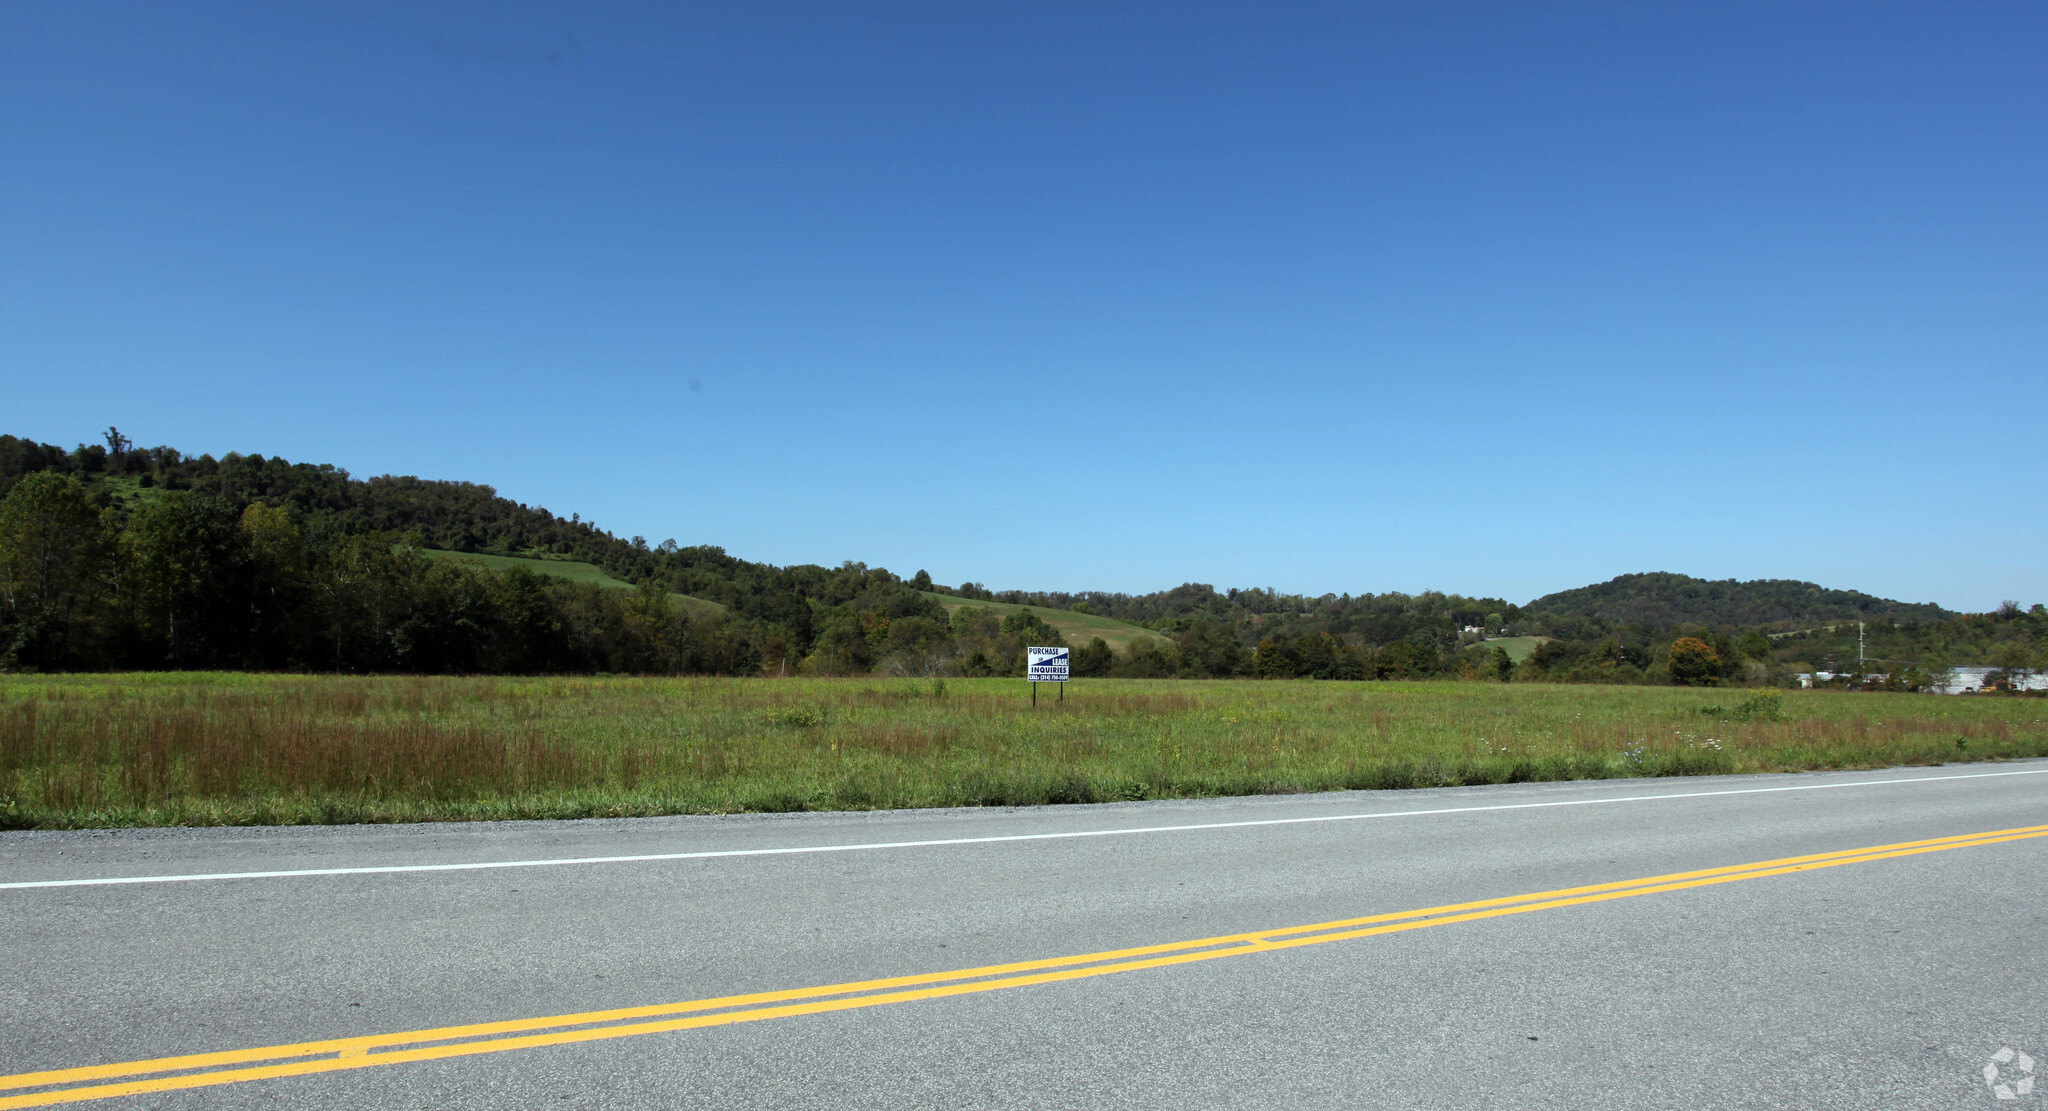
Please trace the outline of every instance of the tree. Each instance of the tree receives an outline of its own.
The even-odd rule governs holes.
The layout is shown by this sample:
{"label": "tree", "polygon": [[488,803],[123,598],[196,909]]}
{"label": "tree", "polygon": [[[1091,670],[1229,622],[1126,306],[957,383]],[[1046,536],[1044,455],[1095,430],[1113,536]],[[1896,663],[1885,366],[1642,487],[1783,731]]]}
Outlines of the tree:
{"label": "tree", "polygon": [[1177,646],[1161,647],[1159,643],[1150,638],[1139,638],[1130,644],[1127,660],[1115,670],[1119,676],[1131,678],[1163,678],[1172,676],[1178,668]]}
{"label": "tree", "polygon": [[1517,665],[1505,648],[1497,646],[1492,649],[1489,665],[1491,674],[1503,683],[1511,682]]}
{"label": "tree", "polygon": [[1074,651],[1073,670],[1076,677],[1091,678],[1107,676],[1114,662],[1113,651],[1102,637],[1094,637],[1084,646]]}
{"label": "tree", "polygon": [[1298,674],[1315,679],[1331,679],[1335,670],[1337,641],[1327,633],[1316,631],[1302,634],[1295,642],[1295,653],[1299,663]]}
{"label": "tree", "polygon": [[493,669],[502,672],[527,673],[548,671],[555,667],[560,656],[562,622],[549,595],[547,581],[522,567],[514,567],[493,579],[491,602],[500,626],[494,639],[497,651]]}
{"label": "tree", "polygon": [[2034,653],[2030,646],[2019,640],[2015,639],[2002,642],[1994,646],[1989,655],[1989,662],[2001,673],[1999,677],[2007,681],[2007,689],[2026,689],[2027,681],[2035,662]]}
{"label": "tree", "polygon": [[72,477],[44,471],[24,478],[0,504],[0,658],[10,657],[42,666],[63,665],[85,631],[74,627],[74,618],[80,620],[107,552],[100,511],[93,506],[83,485]]}
{"label": "tree", "polygon": [[1668,667],[1673,681],[1682,685],[1710,685],[1720,674],[1723,660],[1708,643],[1696,637],[1681,637],[1674,641],[1669,652]]}
{"label": "tree", "polygon": [[825,675],[855,675],[870,671],[873,661],[872,649],[856,615],[841,608],[826,618],[805,666],[812,672]]}
{"label": "tree", "polygon": [[1262,639],[1255,648],[1253,655],[1254,673],[1263,679],[1290,679],[1299,674],[1300,660],[1291,643],[1283,642],[1280,638],[1268,636]]}
{"label": "tree", "polygon": [[74,478],[44,472],[29,476],[0,505],[0,604],[11,610],[46,614],[59,606],[65,594],[74,587],[82,566],[81,556],[99,541],[100,513],[91,503],[83,486]]}
{"label": "tree", "polygon": [[915,616],[896,619],[890,625],[884,649],[889,669],[899,674],[928,677],[937,676],[955,653],[955,645],[950,630],[946,624],[930,617]]}
{"label": "tree", "polygon": [[1179,638],[1179,653],[1182,666],[1185,671],[1198,677],[1221,678],[1238,674],[1243,661],[1243,649],[1231,631],[1220,623],[1204,619],[1196,621]]}
{"label": "tree", "polygon": [[1361,681],[1369,678],[1369,665],[1366,652],[1353,644],[1338,642],[1327,674],[1319,677],[1348,681]]}
{"label": "tree", "polygon": [[1440,672],[1443,667],[1442,655],[1419,633],[1385,646],[1376,655],[1374,673],[1377,679],[1408,679],[1427,678]]}
{"label": "tree", "polygon": [[288,666],[299,661],[289,659],[295,642],[303,639],[298,628],[309,615],[307,568],[303,537],[287,508],[254,503],[243,509],[239,525],[251,562],[251,601],[254,612],[251,662],[259,666]]}
{"label": "tree", "polygon": [[132,591],[143,632],[159,662],[176,667],[222,667],[243,663],[238,650],[245,645],[250,602],[248,590],[249,553],[240,515],[218,498],[178,491],[145,506],[131,518],[121,538],[131,570]]}

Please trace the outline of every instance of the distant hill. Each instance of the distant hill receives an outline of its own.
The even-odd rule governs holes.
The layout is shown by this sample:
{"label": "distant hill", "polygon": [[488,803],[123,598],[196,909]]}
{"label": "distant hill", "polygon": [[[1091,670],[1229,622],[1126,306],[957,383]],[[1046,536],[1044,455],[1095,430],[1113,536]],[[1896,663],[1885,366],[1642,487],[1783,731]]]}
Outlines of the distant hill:
{"label": "distant hill", "polygon": [[[1444,592],[1306,595],[1190,582],[1152,593],[991,590],[976,581],[952,587],[862,564],[776,566],[735,557],[718,547],[620,537],[580,518],[506,499],[489,486],[394,475],[358,480],[341,468],[256,455],[188,456],[170,447],[139,448],[111,427],[102,446],[59,447],[0,434],[0,646],[0,671],[195,668],[432,673],[616,672],[1018,675],[1035,624],[996,630],[947,618],[968,604],[1043,621],[1078,649],[1098,635],[1116,651],[1106,673],[1124,677],[1414,678],[1447,674],[1502,677],[1496,649],[1554,682],[1654,676],[1663,643],[1700,624],[1729,661],[1738,657],[1731,637],[1751,629],[1775,635],[1745,658],[1787,666],[1860,658],[1992,663],[2048,653],[2048,609],[1969,615],[1791,580],[1709,581],[1671,573],[1634,574],[1516,604]],[[677,608],[666,612],[633,591],[665,592]],[[1474,644],[1478,629],[1517,634]],[[48,558],[27,545],[69,545]],[[1616,651],[1596,658],[1594,648],[1611,637]],[[455,564],[504,574],[449,573]],[[1865,640],[1854,622],[1877,618]]]}
{"label": "distant hill", "polygon": [[1663,629],[1686,623],[1720,626],[1791,628],[1848,620],[1942,621],[1959,615],[1936,605],[1898,602],[1857,591],[1828,589],[1813,583],[1793,580],[1705,580],[1670,572],[1626,574],[1604,583],[1554,593],[1536,599],[1521,608],[1526,615],[1549,614],[1598,620],[1613,624],[1640,624]]}

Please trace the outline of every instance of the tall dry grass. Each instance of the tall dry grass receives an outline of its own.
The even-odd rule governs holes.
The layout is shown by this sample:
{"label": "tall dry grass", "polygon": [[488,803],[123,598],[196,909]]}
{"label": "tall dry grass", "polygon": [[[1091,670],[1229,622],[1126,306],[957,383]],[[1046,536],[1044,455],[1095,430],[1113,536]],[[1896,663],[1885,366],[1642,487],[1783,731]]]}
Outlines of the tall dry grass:
{"label": "tall dry grass", "polygon": [[368,679],[229,675],[153,675],[0,678],[0,825],[16,828],[180,824],[348,822],[1036,803],[1899,765],[2048,755],[2048,703],[2035,699],[1795,692],[1762,713],[1721,706],[1742,692],[1531,685],[1102,681],[1073,684],[1065,701],[1042,699],[1034,710],[1021,681],[395,678]]}

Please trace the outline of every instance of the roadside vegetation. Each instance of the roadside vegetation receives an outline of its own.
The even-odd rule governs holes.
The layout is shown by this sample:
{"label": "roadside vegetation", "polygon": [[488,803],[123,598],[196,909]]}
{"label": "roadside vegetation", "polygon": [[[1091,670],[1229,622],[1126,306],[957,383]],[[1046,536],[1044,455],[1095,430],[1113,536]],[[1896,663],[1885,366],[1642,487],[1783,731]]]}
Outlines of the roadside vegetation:
{"label": "roadside vegetation", "polygon": [[1021,680],[326,677],[159,673],[0,677],[0,826],[15,828],[384,822],[1037,804],[1536,781],[1919,765],[2048,755],[2048,703],[2036,699],[1454,682],[1083,681],[1032,708]]}

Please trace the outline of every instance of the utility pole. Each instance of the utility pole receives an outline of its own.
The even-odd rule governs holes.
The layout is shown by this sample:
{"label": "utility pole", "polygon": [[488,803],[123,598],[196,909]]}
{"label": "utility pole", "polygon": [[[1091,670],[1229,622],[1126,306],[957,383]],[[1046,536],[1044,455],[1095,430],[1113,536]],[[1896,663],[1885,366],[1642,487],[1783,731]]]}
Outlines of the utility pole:
{"label": "utility pole", "polygon": [[1863,666],[1866,661],[1865,652],[1865,623],[1859,620],[1859,652],[1858,656],[1859,672],[1863,669]]}

